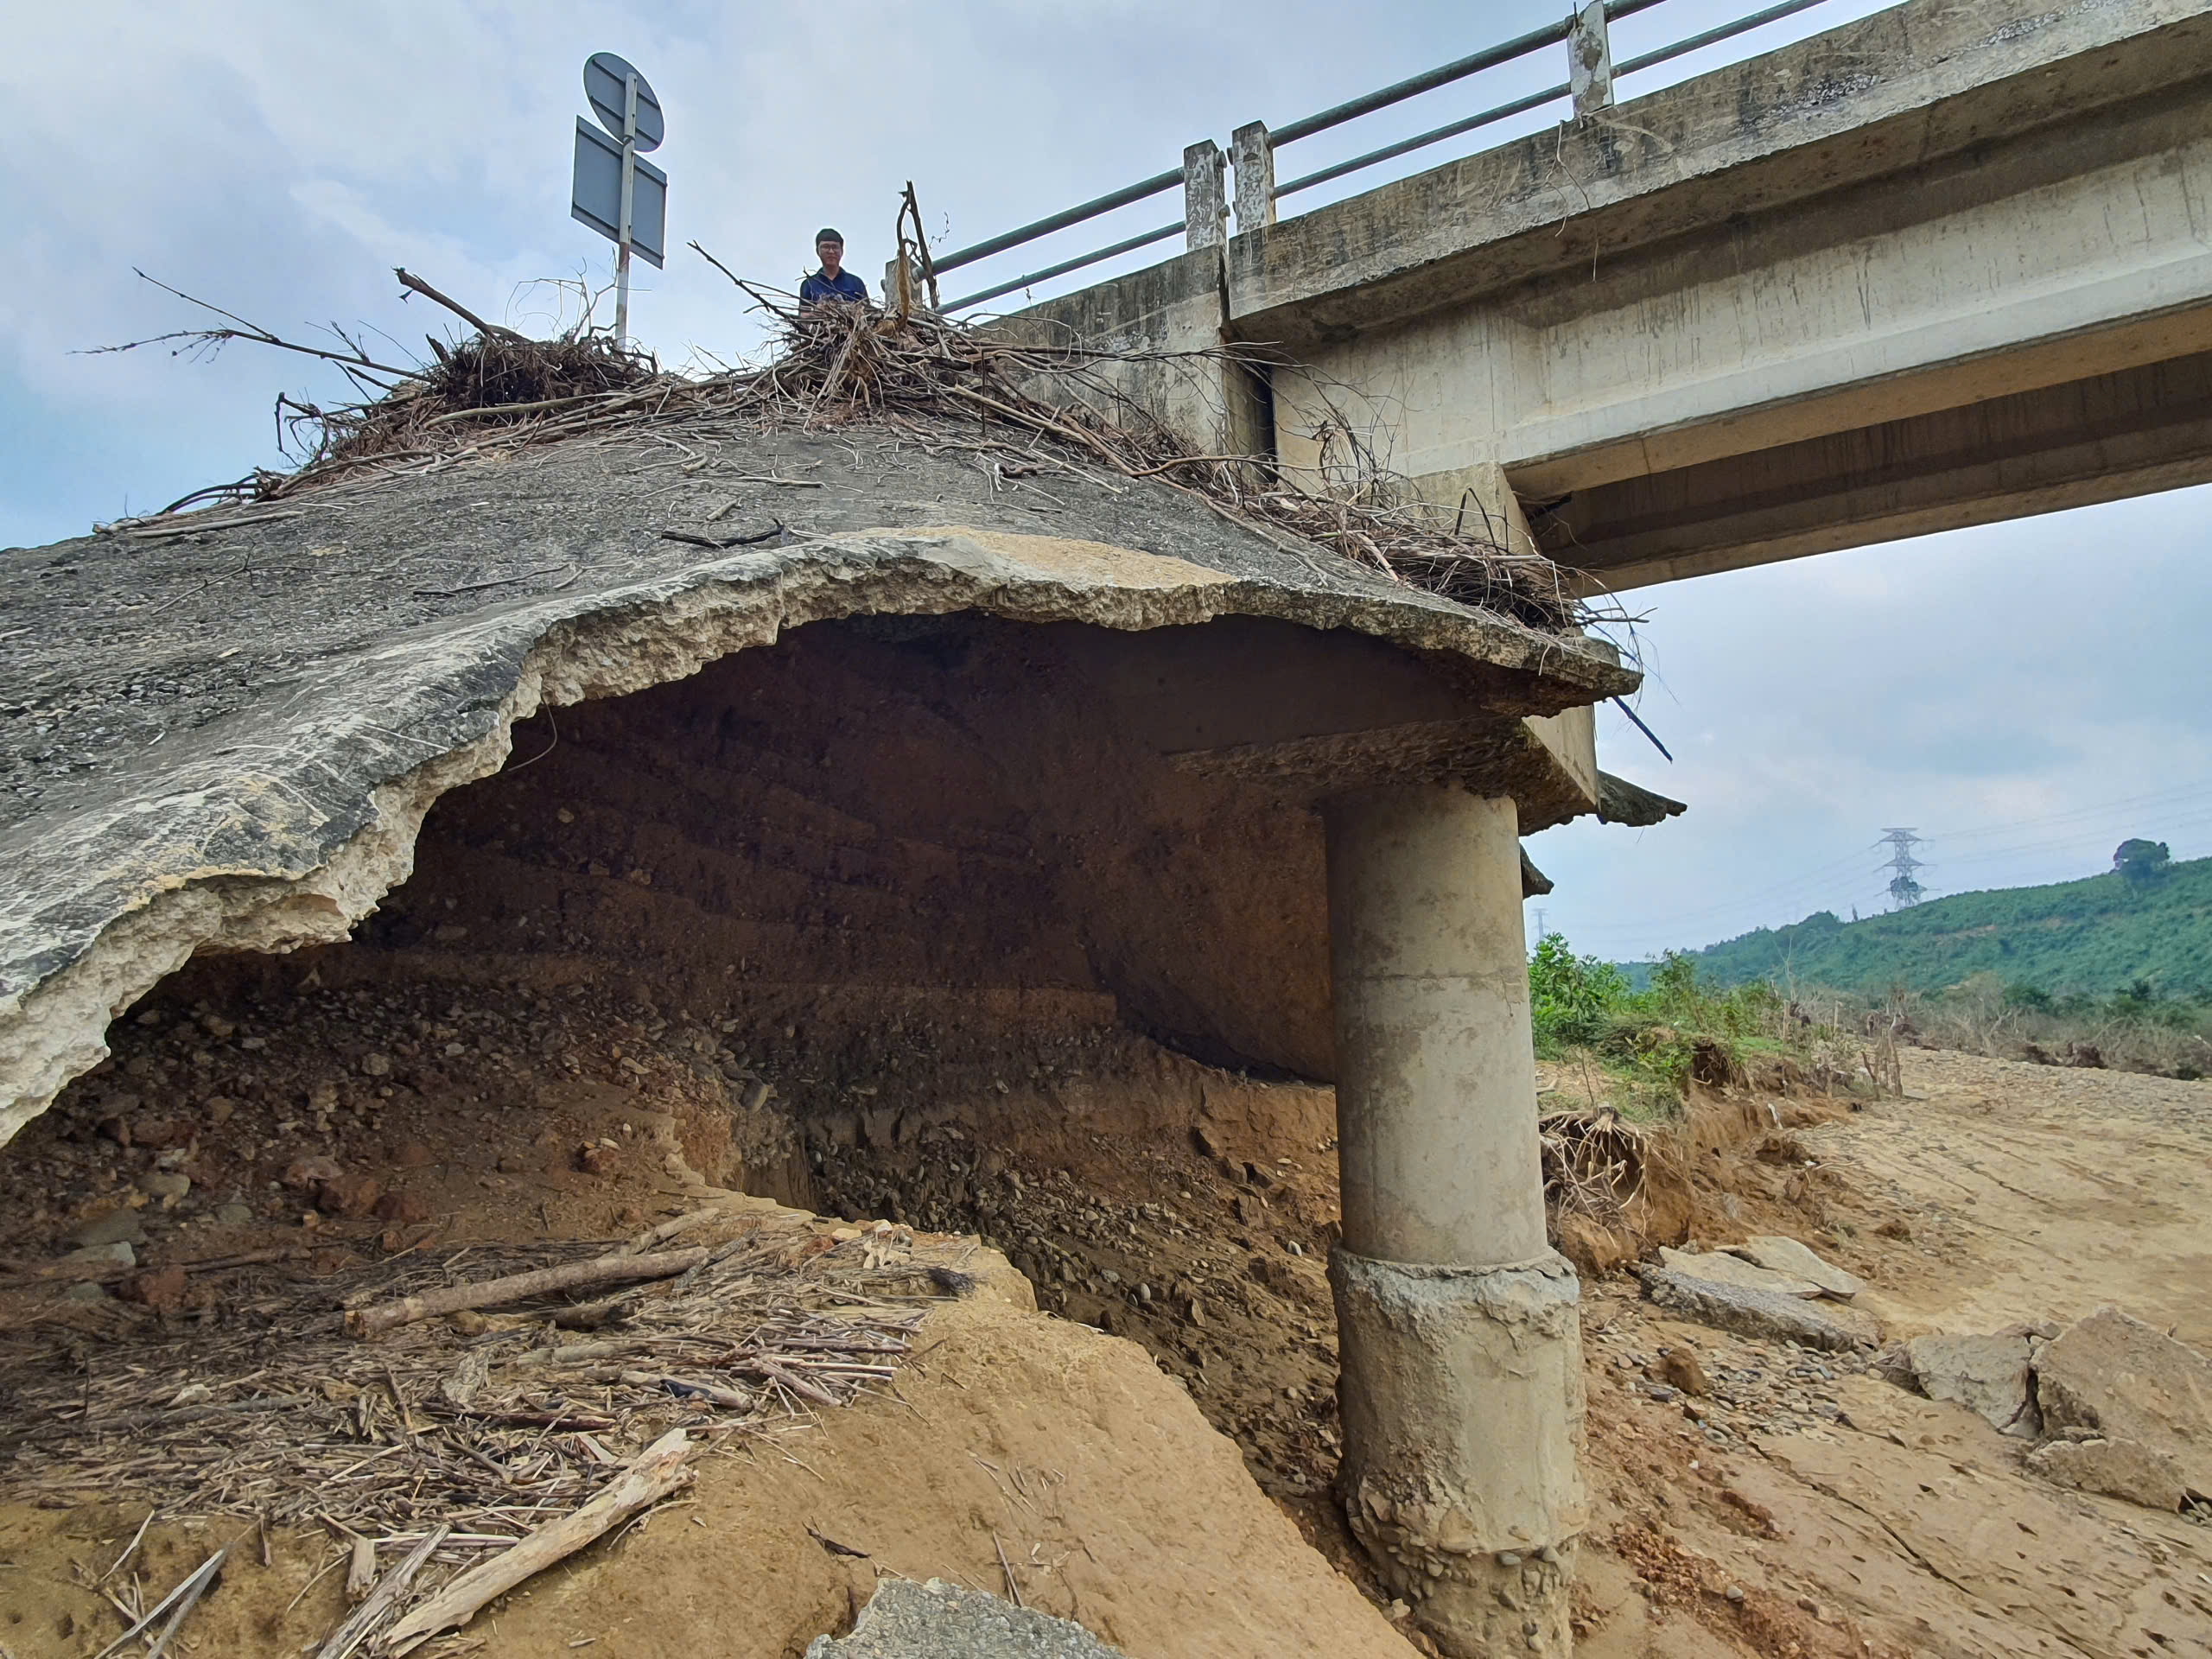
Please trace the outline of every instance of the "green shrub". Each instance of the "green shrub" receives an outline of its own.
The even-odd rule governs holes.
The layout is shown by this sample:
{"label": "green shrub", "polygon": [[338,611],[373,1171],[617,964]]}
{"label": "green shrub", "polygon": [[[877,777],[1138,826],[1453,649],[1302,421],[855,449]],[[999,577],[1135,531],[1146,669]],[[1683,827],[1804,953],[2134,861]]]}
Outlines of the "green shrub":
{"label": "green shrub", "polygon": [[1546,1058],[1557,1058],[1567,1047],[1597,1045],[1605,1033],[1616,1011],[1630,998],[1628,983],[1619,969],[1595,956],[1574,957],[1562,934],[1548,933],[1539,942],[1529,965],[1532,1025],[1536,1052]]}

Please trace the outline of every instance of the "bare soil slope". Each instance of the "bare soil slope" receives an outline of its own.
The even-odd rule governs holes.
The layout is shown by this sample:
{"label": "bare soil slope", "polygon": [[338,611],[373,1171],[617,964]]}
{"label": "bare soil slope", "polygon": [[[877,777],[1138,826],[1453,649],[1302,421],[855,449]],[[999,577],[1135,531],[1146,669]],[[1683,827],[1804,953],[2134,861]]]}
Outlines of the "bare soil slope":
{"label": "bare soil slope", "polygon": [[[904,1115],[871,1094],[779,1124],[747,1078],[785,1069],[772,1043],[741,1066],[713,1023],[575,984],[384,982],[323,958],[188,976],[112,1033],[117,1052],[0,1157],[0,1320],[65,1369],[128,1363],[132,1341],[245,1317],[270,1280],[480,1242],[608,1237],[696,1203],[706,1179],[770,1176],[830,1214],[980,1235],[1014,1259],[1053,1318],[983,1297],[942,1307],[893,1395],[861,1400],[792,1436],[744,1443],[708,1459],[693,1497],[499,1605],[469,1633],[489,1654],[593,1651],[797,1654],[811,1635],[845,1627],[879,1572],[947,1577],[1077,1618],[1135,1655],[1398,1652],[1420,1645],[1367,1581],[1327,1491],[1336,1457],[1333,1332],[1322,1267],[1336,1216],[1327,1090],[1211,1070],[1130,1037],[1086,1052],[1081,1071],[1020,1071]],[[2212,1650],[2212,1530],[2196,1520],[2056,1489],[2022,1467],[2027,1444],[1881,1379],[1865,1355],[1819,1354],[1666,1319],[1618,1274],[1585,1283],[1593,1515],[1580,1599],[1582,1653],[1600,1659],[1703,1656],[2137,1656]],[[2212,1086],[1909,1052],[1906,1098],[1867,1108],[1755,1095],[1701,1101],[1676,1140],[1681,1173],[1651,1243],[1788,1231],[1870,1283],[1861,1298],[1897,1336],[2078,1318],[2108,1300],[2202,1345],[2212,1325],[2212,1222],[2203,1213]],[[0,1637],[16,1659],[96,1652],[122,1625],[92,1586],[144,1515],[143,1504],[17,1478],[0,1517]],[[246,1543],[226,1583],[194,1617],[199,1651],[296,1652],[342,1611],[335,1545],[321,1529],[274,1529],[265,1568],[249,1520],[159,1522],[134,1567],[156,1593],[234,1533]],[[69,1303],[35,1273],[89,1220],[127,1212],[140,1219],[139,1270],[186,1266],[180,1293]],[[283,1177],[306,1154],[378,1181],[385,1215],[315,1214]]]}

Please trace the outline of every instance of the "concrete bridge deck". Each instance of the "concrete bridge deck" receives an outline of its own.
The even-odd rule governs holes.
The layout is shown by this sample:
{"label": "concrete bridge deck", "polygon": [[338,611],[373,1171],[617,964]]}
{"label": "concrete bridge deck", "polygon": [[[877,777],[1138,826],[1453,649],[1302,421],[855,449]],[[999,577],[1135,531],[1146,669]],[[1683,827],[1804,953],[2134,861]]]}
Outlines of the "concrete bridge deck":
{"label": "concrete bridge deck", "polygon": [[2212,477],[2212,11],[2205,0],[1910,0],[1840,29],[1033,308],[1022,316],[1111,343],[1176,349],[1229,340],[1275,346],[1305,369],[1192,387],[1186,377],[1132,386],[1201,441],[1268,447],[1293,467],[1316,464],[1319,430],[1338,418],[1382,436],[1387,462],[1447,507],[1473,494],[1561,561],[1626,588],[2196,483]]}

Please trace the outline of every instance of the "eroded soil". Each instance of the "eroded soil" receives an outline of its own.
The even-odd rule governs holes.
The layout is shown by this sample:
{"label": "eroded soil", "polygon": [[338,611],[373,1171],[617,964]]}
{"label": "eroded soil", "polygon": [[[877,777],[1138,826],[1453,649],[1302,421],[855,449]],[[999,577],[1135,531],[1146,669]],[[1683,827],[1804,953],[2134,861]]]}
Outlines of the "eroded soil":
{"label": "eroded soil", "polygon": [[[790,1653],[847,1621],[879,1571],[955,1579],[1082,1618],[1134,1653],[1402,1652],[1424,1642],[1369,1582],[1333,1505],[1335,1344],[1324,1267],[1336,1217],[1327,1092],[1216,1072],[1133,1039],[1101,1039],[983,1083],[975,1110],[901,1114],[893,1078],[841,1114],[779,1117],[779,1084],[805,1096],[804,1037],[729,1030],[703,1013],[621,1001],[588,985],[348,983],[332,964],[182,985],[117,1028],[117,1055],[0,1156],[0,1320],[63,1366],[128,1363],[134,1339],[246,1316],[257,1283],[480,1239],[609,1238],[694,1204],[715,1182],[753,1185],[837,1217],[982,1236],[1026,1274],[1050,1319],[1024,1311],[1019,1288],[941,1311],[899,1395],[861,1402],[789,1438],[717,1454],[687,1503],[535,1582],[471,1629],[484,1653]],[[1863,1356],[1819,1355],[1662,1319],[1619,1273],[1585,1281],[1592,1518],[1578,1600],[1585,1656],[2158,1654],[2212,1651],[2212,1527],[2048,1486],[2021,1469],[2024,1444],[1879,1379]],[[2212,1336],[2211,1085],[1910,1052],[1905,1100],[1850,1105],[1755,1096],[1700,1102],[1675,1140],[1682,1179],[1662,1221],[1672,1243],[1789,1231],[1870,1282],[1862,1300],[1897,1336],[2081,1317],[2107,1300],[2202,1345]],[[16,1656],[93,1654],[122,1627],[91,1584],[143,1517],[144,1505],[16,1483],[0,1510],[0,1644]],[[249,1550],[203,1611],[185,1651],[297,1651],[344,1610],[329,1535],[295,1527]],[[135,1217],[137,1265],[96,1292],[37,1276],[91,1221]],[[134,1565],[156,1592],[251,1519],[161,1520]],[[302,1182],[296,1166],[320,1156],[349,1179]]]}

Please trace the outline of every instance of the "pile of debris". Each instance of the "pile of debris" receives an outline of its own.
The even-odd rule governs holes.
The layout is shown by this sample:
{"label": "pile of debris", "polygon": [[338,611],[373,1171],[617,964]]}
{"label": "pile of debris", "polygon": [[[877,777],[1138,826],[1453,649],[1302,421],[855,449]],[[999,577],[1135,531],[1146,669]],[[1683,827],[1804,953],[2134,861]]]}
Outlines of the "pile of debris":
{"label": "pile of debris", "polygon": [[[270,1525],[318,1522],[344,1538],[357,1608],[321,1650],[329,1659],[363,1649],[396,1652],[467,1617],[493,1597],[690,1480],[683,1465],[696,1448],[728,1436],[778,1436],[893,1380],[928,1304],[967,1291],[972,1241],[919,1241],[902,1228],[826,1230],[804,1212],[734,1197],[645,1230],[622,1245],[473,1246],[434,1262],[414,1254],[324,1280],[270,1283],[213,1327],[79,1345],[77,1365],[56,1367],[51,1342],[27,1333],[0,1349],[1,1494],[35,1503],[139,1497],[162,1515],[238,1515]],[[181,1619],[198,1591],[188,1578],[167,1603],[129,1618]],[[442,1589],[432,1586],[433,1562],[465,1568]],[[683,1235],[716,1236],[710,1244],[667,1248]]]}
{"label": "pile of debris", "polygon": [[[1418,499],[1347,429],[1328,480],[1295,480],[1272,457],[1201,453],[1123,393],[1112,372],[1130,356],[1072,340],[1039,346],[999,329],[970,327],[926,309],[888,315],[860,306],[803,311],[786,296],[731,277],[769,321],[773,342],[767,364],[702,375],[676,374],[583,323],[550,340],[536,340],[491,323],[403,270],[403,284],[448,308],[476,331],[456,346],[431,340],[432,362],[397,366],[372,358],[354,341],[344,352],[295,344],[215,307],[223,326],[157,337],[188,352],[241,340],[302,353],[336,364],[371,397],[327,407],[279,398],[278,417],[306,459],[291,473],[264,471],[192,493],[162,512],[212,501],[273,500],[342,482],[434,470],[460,457],[624,429],[676,430],[703,422],[765,430],[793,423],[810,430],[855,422],[887,426],[936,454],[949,447],[986,457],[1008,479],[1057,471],[1164,483],[1230,520],[1301,551],[1315,544],[1396,581],[1551,632],[1624,616],[1592,609],[1560,568],[1532,550],[1516,550]],[[1251,367],[1234,346],[1173,355],[1167,368],[1233,376]]]}

